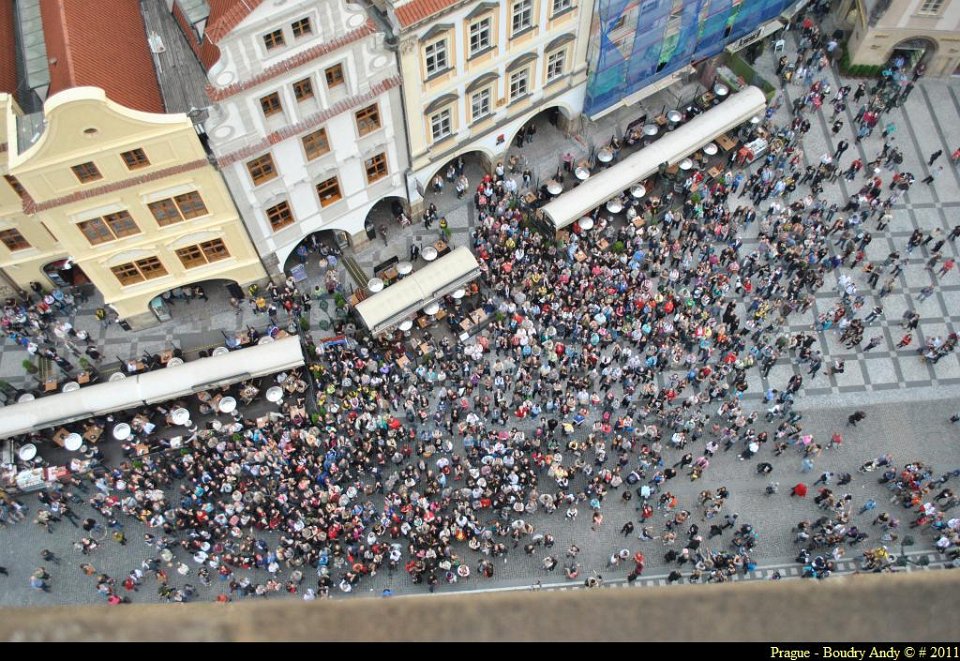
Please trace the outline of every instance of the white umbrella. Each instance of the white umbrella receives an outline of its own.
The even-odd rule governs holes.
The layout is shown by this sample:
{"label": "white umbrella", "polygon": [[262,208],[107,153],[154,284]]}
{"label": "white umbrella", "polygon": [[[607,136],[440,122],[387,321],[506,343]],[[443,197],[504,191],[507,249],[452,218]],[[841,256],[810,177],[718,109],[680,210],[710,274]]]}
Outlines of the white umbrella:
{"label": "white umbrella", "polygon": [[422,249],[421,255],[425,261],[432,261],[436,259],[438,255],[437,250],[432,246],[428,246]]}
{"label": "white umbrella", "polygon": [[693,163],[691,159],[685,157],[679,164],[679,168],[682,170],[688,170],[693,167]]}
{"label": "white umbrella", "polygon": [[166,367],[174,367],[184,365],[184,360],[178,357],[172,357],[167,363]]}
{"label": "white umbrella", "polygon": [[190,421],[190,414],[188,410],[184,408],[176,408],[171,413],[171,419],[175,425],[187,425]]}
{"label": "white umbrella", "polygon": [[606,148],[603,148],[598,151],[597,158],[600,162],[606,163],[611,161],[613,157],[612,151]]}
{"label": "white umbrella", "polygon": [[77,451],[83,446],[83,439],[81,435],[74,432],[64,438],[64,448],[70,451]]}
{"label": "white umbrella", "polygon": [[722,97],[726,96],[729,92],[728,86],[719,82],[714,85],[713,91],[718,97]]}
{"label": "white umbrella", "polygon": [[281,387],[277,386],[273,386],[267,390],[266,395],[266,399],[272,403],[276,403],[282,400],[283,396],[283,391]]}
{"label": "white umbrella", "polygon": [[229,349],[224,346],[219,346],[214,349],[211,356],[218,356],[223,355],[229,353]]}
{"label": "white umbrella", "polygon": [[110,382],[115,382],[126,379],[126,375],[122,372],[116,372],[110,376],[109,379]]}
{"label": "white umbrella", "polygon": [[437,314],[440,308],[439,303],[433,302],[423,308],[423,312],[428,315],[433,315]]}
{"label": "white umbrella", "polygon": [[130,425],[126,423],[122,422],[114,426],[112,434],[116,440],[122,441],[128,439],[131,435],[132,431]]}
{"label": "white umbrella", "polygon": [[226,396],[220,399],[219,406],[219,410],[224,413],[230,413],[234,411],[237,407],[237,402],[235,398],[231,396]]}
{"label": "white umbrella", "polygon": [[80,389],[80,384],[74,381],[70,381],[65,383],[62,388],[62,392],[72,392]]}
{"label": "white umbrella", "polygon": [[451,295],[454,299],[462,299],[465,295],[466,294],[465,289],[461,288],[456,289]]}
{"label": "white umbrella", "polygon": [[402,261],[397,264],[397,270],[398,274],[402,275],[406,275],[412,272],[413,268],[412,264],[406,261]]}
{"label": "white umbrella", "polygon": [[648,124],[643,127],[643,132],[646,136],[650,137],[654,136],[658,134],[659,130],[658,126],[654,124]]}
{"label": "white umbrella", "polygon": [[707,144],[703,149],[704,153],[710,156],[716,155],[718,152],[718,147],[715,143],[711,143]]}
{"label": "white umbrella", "polygon": [[631,189],[631,193],[632,197],[639,199],[646,195],[646,188],[642,184],[638,184]]}
{"label": "white umbrella", "polygon": [[754,125],[759,124],[761,120],[760,117],[755,115],[750,119],[750,123]]}
{"label": "white umbrella", "polygon": [[372,293],[376,293],[382,291],[384,288],[384,282],[380,278],[374,277],[369,280],[367,284],[368,290]]}
{"label": "white umbrella", "polygon": [[589,178],[590,174],[589,169],[582,167],[577,167],[575,171],[575,175],[579,181],[583,181]]}
{"label": "white umbrella", "polygon": [[584,216],[579,221],[579,225],[582,230],[589,230],[594,227],[594,223],[593,219],[588,216]]}
{"label": "white umbrella", "polygon": [[24,461],[29,461],[35,458],[37,454],[37,448],[33,443],[29,443],[20,447],[18,454],[19,458]]}
{"label": "white umbrella", "polygon": [[258,345],[262,345],[274,342],[275,341],[273,337],[268,335],[261,337],[258,342]]}
{"label": "white umbrella", "polygon": [[557,195],[562,192],[563,188],[561,184],[555,180],[550,180],[547,184],[547,188],[548,192],[552,195]]}
{"label": "white umbrella", "polygon": [[618,213],[623,210],[623,206],[619,199],[614,199],[607,202],[606,205],[607,210],[612,213]]}
{"label": "white umbrella", "polygon": [[399,324],[398,328],[403,332],[407,332],[412,328],[413,324],[412,320],[406,319]]}
{"label": "white umbrella", "polygon": [[32,393],[24,393],[19,396],[17,400],[18,403],[22,403],[36,400],[35,397]]}

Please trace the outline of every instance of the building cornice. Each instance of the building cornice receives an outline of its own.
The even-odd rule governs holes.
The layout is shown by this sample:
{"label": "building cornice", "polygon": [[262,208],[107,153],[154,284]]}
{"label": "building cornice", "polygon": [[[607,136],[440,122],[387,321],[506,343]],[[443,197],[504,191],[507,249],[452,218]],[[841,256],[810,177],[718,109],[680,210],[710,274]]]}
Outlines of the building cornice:
{"label": "building cornice", "polygon": [[373,85],[367,92],[343,99],[325,110],[312,114],[302,121],[271,132],[262,140],[241,149],[226,153],[217,158],[217,164],[221,169],[239,161],[262,153],[286,139],[297,136],[317,127],[326,122],[333,117],[373,101],[382,94],[399,85],[401,80],[399,76],[395,76],[383,80]]}
{"label": "building cornice", "polygon": [[186,172],[210,166],[210,162],[204,158],[155,171],[134,177],[80,190],[65,196],[37,202],[27,193],[23,198],[23,211],[27,214],[33,214],[61,206],[111,193],[155,181]]}
{"label": "building cornice", "polygon": [[372,20],[368,19],[362,26],[345,34],[331,41],[314,46],[276,63],[266,68],[254,77],[234,83],[225,87],[218,87],[208,84],[206,88],[206,92],[211,101],[217,102],[235,95],[275,78],[366,37],[376,32],[376,27]]}

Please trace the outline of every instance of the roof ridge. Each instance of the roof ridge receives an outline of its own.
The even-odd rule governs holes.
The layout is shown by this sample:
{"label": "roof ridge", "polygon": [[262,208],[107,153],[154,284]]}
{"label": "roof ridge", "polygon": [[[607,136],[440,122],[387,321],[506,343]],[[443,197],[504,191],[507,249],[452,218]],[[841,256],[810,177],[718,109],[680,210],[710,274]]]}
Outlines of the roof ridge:
{"label": "roof ridge", "polygon": [[73,60],[73,52],[70,42],[69,29],[69,25],[66,14],[65,0],[57,0],[58,4],[58,11],[60,23],[62,27],[64,57],[66,60],[65,64],[67,71],[67,77],[72,87],[77,85],[75,73],[75,68]]}

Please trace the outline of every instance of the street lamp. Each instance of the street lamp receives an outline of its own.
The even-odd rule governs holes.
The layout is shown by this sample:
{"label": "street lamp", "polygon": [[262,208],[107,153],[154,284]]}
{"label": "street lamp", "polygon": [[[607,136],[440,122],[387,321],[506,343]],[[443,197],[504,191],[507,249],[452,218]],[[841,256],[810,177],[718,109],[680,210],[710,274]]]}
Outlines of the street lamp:
{"label": "street lamp", "polygon": [[921,556],[918,560],[915,561],[908,558],[904,549],[904,547],[915,546],[915,541],[913,537],[908,535],[903,538],[900,545],[900,553],[897,559],[896,564],[901,567],[905,567],[908,565],[912,565],[924,567],[929,565],[929,557],[925,556]]}

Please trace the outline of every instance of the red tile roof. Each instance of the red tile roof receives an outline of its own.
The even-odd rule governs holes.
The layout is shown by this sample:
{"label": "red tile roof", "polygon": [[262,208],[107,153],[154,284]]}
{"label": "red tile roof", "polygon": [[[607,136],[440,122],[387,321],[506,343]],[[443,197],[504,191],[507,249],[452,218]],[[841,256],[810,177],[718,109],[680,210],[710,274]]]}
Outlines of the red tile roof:
{"label": "red tile roof", "polygon": [[210,11],[205,32],[207,39],[216,44],[261,4],[263,0],[209,0]]}
{"label": "red tile roof", "polygon": [[0,91],[15,95],[17,80],[15,41],[15,29],[13,7],[13,2],[0,2]]}
{"label": "red tile roof", "polygon": [[40,6],[51,78],[50,95],[71,87],[91,85],[104,89],[108,98],[126,107],[142,111],[164,113],[164,106],[138,0],[41,0]]}
{"label": "red tile roof", "polygon": [[402,27],[405,28],[409,27],[456,4],[460,0],[412,0],[406,4],[396,7],[395,13]]}
{"label": "red tile roof", "polygon": [[198,38],[196,33],[189,23],[187,18],[182,11],[179,4],[174,4],[173,9],[173,15],[186,39],[190,47],[196,55],[205,71],[208,71],[211,66],[220,58],[220,50],[214,43],[205,37],[202,43],[198,43]]}

